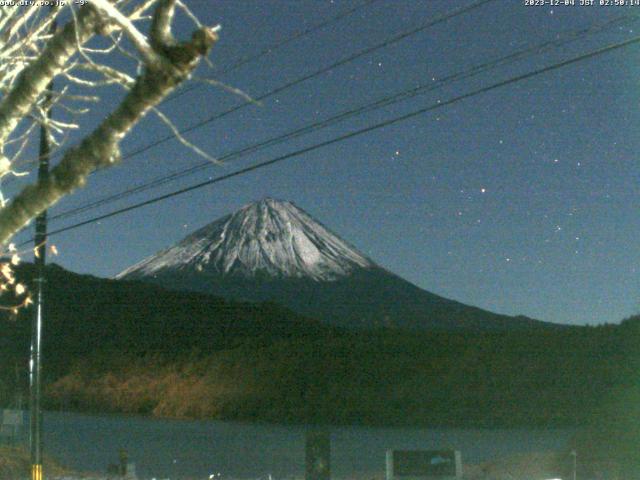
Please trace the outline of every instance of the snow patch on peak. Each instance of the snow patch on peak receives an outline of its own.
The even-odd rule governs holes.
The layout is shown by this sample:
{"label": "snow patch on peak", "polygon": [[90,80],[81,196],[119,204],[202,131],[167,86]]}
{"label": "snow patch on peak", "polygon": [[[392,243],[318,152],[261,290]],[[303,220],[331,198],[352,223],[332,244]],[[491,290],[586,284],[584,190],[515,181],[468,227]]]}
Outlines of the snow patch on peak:
{"label": "snow patch on peak", "polygon": [[331,281],[350,274],[354,269],[374,267],[374,263],[291,202],[267,198],[247,205],[237,211],[214,222],[193,233],[177,244],[150,257],[120,273],[116,278],[139,278],[173,270],[251,277],[260,276],[308,278],[319,281]]}

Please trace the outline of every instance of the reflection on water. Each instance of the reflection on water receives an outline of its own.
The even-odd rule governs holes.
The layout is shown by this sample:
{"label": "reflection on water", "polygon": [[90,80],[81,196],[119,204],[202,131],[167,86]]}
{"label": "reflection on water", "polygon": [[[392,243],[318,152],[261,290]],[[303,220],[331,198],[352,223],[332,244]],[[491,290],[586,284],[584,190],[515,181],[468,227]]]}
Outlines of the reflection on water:
{"label": "reflection on water", "polygon": [[[118,451],[125,448],[140,478],[203,479],[247,478],[267,480],[277,480],[285,478],[300,478],[304,476],[304,442],[305,426],[291,426],[254,425],[230,422],[161,420],[128,416],[89,415],[47,412],[44,417],[44,436],[46,452],[72,468],[85,471],[104,472],[109,464],[118,463]],[[385,453],[387,449],[421,449],[454,448],[462,451],[464,463],[474,463],[509,454],[560,449],[575,431],[568,429],[550,430],[505,429],[501,430],[336,427],[331,429],[331,465],[333,477],[380,477],[384,471]]]}

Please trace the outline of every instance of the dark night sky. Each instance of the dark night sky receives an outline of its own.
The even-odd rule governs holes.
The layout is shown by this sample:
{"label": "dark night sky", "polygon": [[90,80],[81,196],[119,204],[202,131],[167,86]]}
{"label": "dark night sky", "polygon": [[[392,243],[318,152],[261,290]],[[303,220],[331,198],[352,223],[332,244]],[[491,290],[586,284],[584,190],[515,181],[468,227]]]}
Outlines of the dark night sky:
{"label": "dark night sky", "polygon": [[[74,271],[109,277],[205,224],[253,200],[266,196],[291,200],[378,262],[426,290],[493,311],[573,324],[616,322],[639,311],[640,166],[635,155],[640,148],[640,45],[634,45],[474,97],[394,125],[295,158],[279,164],[54,237],[60,255],[55,261]],[[365,56],[197,130],[187,137],[215,157],[356,106],[549,40],[563,34],[623,16],[640,16],[640,7],[529,7],[519,0],[498,0]],[[349,16],[219,78],[255,97],[472,1],[379,0]],[[315,143],[640,34],[640,21],[629,22],[524,60],[353,119],[164,186],[51,225],[53,229]],[[363,2],[303,0],[189,1],[202,21],[222,24],[221,40],[210,56],[216,68],[201,75],[211,75],[268,46]],[[173,140],[93,176],[85,189],[59,203],[53,214],[203,161]],[[181,127],[188,126],[244,101],[237,96],[212,86],[201,86],[162,107]],[[123,144],[124,153],[169,133],[158,121],[146,119]],[[98,113],[118,99],[109,91]],[[99,120],[95,115],[86,118],[86,129]],[[184,35],[190,26],[183,22],[180,29]],[[15,239],[30,238],[26,232]]]}

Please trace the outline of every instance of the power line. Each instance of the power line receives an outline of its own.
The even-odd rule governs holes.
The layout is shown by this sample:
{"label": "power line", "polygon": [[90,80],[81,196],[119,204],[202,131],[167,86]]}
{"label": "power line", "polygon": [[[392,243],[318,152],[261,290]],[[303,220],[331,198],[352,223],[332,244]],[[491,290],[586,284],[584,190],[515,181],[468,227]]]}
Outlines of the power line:
{"label": "power line", "polygon": [[221,71],[220,74],[226,74],[246,64],[258,59],[263,56],[269,54],[278,49],[296,40],[323,28],[328,25],[349,16],[359,10],[369,6],[379,0],[366,0],[365,2],[344,12],[308,28],[268,47],[267,47],[253,55],[247,56]]}
{"label": "power line", "polygon": [[[318,23],[304,30],[297,32],[290,36],[265,48],[254,54],[248,55],[220,71],[217,75],[224,75],[277,50],[292,42],[317,31],[354,13],[361,9],[371,5],[380,0],[366,0],[361,4]],[[202,86],[202,84],[196,84],[179,91],[161,101],[159,105],[165,104],[173,100]],[[23,163],[24,167],[39,163],[39,157]],[[56,158],[63,154],[59,151],[51,156]],[[8,186],[15,181],[15,177],[6,182]]]}
{"label": "power line", "polygon": [[[306,81],[314,78],[383,48],[398,42],[408,37],[421,32],[431,27],[476,9],[495,0],[478,0],[471,4],[440,15],[433,19],[419,26],[391,37],[373,46],[367,48],[319,69],[312,73],[304,75],[270,91],[250,101],[242,103],[183,129],[179,131],[179,135],[183,135],[195,130],[255,103],[260,102]],[[135,150],[122,154],[121,161],[131,158],[179,136],[175,134],[170,134]]]}
{"label": "power line", "polygon": [[[436,25],[476,9],[495,0],[479,0],[469,5],[456,9],[438,16],[434,19],[410,30],[403,32],[375,45],[348,56],[316,71],[298,78],[276,88],[250,101],[241,104],[209,117],[205,119],[179,131],[179,135],[184,135],[248,106],[267,99],[297,85],[321,75],[376,51],[398,42],[408,37],[416,34]],[[123,155],[122,160],[129,159],[172,139],[177,138],[176,134],[171,134]]]}
{"label": "power line", "polygon": [[202,182],[126,207],[50,232],[49,236],[59,234],[155,203],[226,180],[284,161],[357,136],[413,118],[420,115],[502,87],[528,79],[616,50],[635,44],[640,43],[640,36],[621,42],[615,43],[561,62],[527,73],[513,77],[453,98],[446,101],[436,103],[411,112],[313,145],[274,158],[210,180]]}
{"label": "power line", "polygon": [[[369,6],[380,0],[366,0],[366,1],[344,12],[338,14],[314,25],[304,30],[300,31],[253,54],[246,56],[234,63],[218,72],[217,75],[225,75],[247,64],[257,60],[264,56],[272,53],[296,40],[315,32],[352,14],[361,9]],[[167,103],[177,98],[202,86],[200,83],[184,89],[166,99],[161,103]]]}
{"label": "power line", "polygon": [[[353,117],[433,91],[455,81],[459,81],[549,50],[606,30],[612,27],[638,20],[640,15],[618,17],[603,23],[567,32],[556,38],[537,45],[525,48],[505,56],[482,63],[460,72],[455,73],[401,92],[380,99],[340,113],[331,117],[305,126],[289,132],[225,154],[218,158],[222,161],[242,157],[262,149],[324,128]],[[62,212],[52,217],[52,221],[70,217],[99,207],[141,192],[157,187],[211,167],[211,162],[205,161],[194,166],[165,175],[145,183]]]}

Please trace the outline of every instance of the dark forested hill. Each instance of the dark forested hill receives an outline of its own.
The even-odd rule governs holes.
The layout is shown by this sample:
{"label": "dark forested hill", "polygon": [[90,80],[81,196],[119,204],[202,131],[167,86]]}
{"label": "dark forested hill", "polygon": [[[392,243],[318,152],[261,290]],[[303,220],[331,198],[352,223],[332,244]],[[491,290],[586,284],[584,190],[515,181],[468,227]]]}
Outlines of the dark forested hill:
{"label": "dark forested hill", "polygon": [[[136,282],[123,282],[75,274],[52,264],[47,270],[45,317],[43,336],[44,355],[46,360],[45,374],[49,379],[65,372],[73,361],[109,351],[115,356],[158,354],[170,358],[194,351],[210,352],[248,343],[269,343],[277,339],[315,337],[331,334],[335,329],[298,315],[273,303],[254,304],[230,301],[203,294],[176,292]],[[21,311],[17,318],[8,312],[3,312],[0,322],[0,359],[8,361],[11,357],[17,360],[2,365],[5,370],[15,370],[15,365],[24,366],[28,349],[31,309]],[[33,288],[34,265],[25,264],[18,267],[17,278]]]}
{"label": "dark forested hill", "polygon": [[[74,274],[54,266],[49,268],[47,314],[44,338],[47,406],[54,408],[142,413],[170,417],[243,419],[256,421],[342,423],[401,425],[511,426],[518,425],[581,425],[611,392],[634,387],[640,366],[640,319],[631,319],[618,326],[588,327],[502,332],[453,331],[409,332],[392,328],[355,332],[325,326],[273,304],[236,303],[201,294],[174,292],[141,283],[106,280]],[[25,386],[29,320],[26,310],[17,319],[6,317],[0,323],[0,394],[5,404],[11,401],[17,388]],[[30,278],[32,266],[24,265],[19,275]]]}

